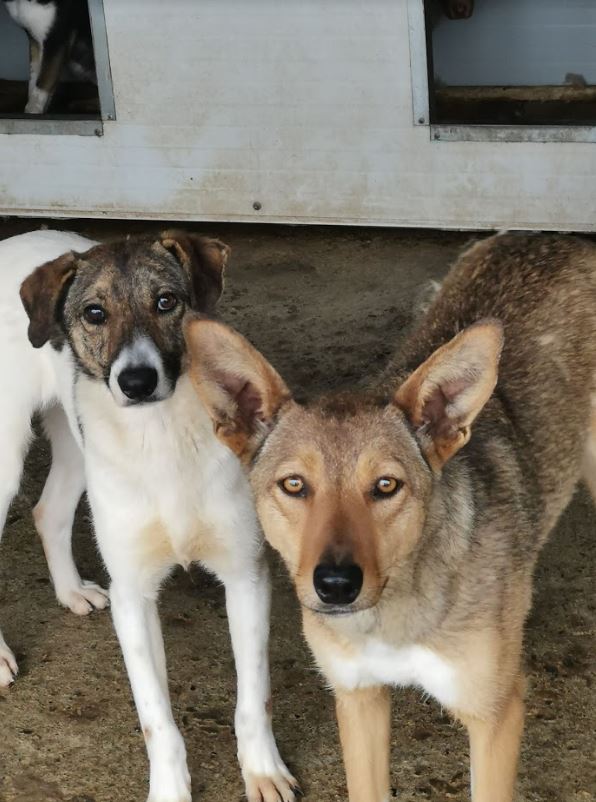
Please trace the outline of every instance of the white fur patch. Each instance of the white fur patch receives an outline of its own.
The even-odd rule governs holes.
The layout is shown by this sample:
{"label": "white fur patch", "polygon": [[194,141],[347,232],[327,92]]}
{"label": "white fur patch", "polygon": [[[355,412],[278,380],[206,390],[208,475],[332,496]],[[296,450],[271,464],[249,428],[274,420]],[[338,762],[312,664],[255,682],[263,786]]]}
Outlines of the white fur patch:
{"label": "white fur patch", "polygon": [[50,96],[47,91],[36,86],[32,85],[29,90],[29,97],[28,102],[25,107],[25,114],[44,114],[50,101]]}
{"label": "white fur patch", "polygon": [[54,3],[40,4],[26,0],[10,0],[6,3],[6,7],[13,20],[28,32],[39,44],[43,44],[54,24],[56,16],[56,7]]}
{"label": "white fur patch", "polygon": [[151,339],[146,336],[138,336],[131,344],[124,347],[110,368],[109,387],[114,398],[120,406],[130,405],[130,400],[122,391],[118,382],[118,378],[121,372],[127,369],[138,367],[152,367],[157,371],[158,381],[156,388],[149,399],[157,401],[166,398],[170,391],[169,383],[165,374],[163,363],[157,348]]}
{"label": "white fur patch", "polygon": [[429,648],[416,645],[398,648],[393,647],[377,639],[370,638],[357,654],[350,657],[343,656],[331,659],[329,664],[332,670],[334,682],[347,689],[383,684],[403,687],[410,686],[419,687],[431,695],[446,707],[454,707],[458,696],[455,667]]}

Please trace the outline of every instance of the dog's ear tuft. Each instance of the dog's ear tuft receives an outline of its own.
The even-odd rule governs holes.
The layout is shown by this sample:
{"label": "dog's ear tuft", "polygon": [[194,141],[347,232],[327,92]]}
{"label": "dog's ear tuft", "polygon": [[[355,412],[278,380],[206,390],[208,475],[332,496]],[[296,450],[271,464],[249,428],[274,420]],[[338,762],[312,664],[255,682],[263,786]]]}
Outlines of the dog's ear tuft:
{"label": "dog's ear tuft", "polygon": [[161,233],[160,243],[177,258],[184,268],[188,271],[192,281],[195,298],[194,307],[197,311],[212,314],[221,295],[223,287],[224,270],[227,264],[231,251],[229,246],[217,239],[178,230],[170,230]]}
{"label": "dog's ear tuft", "polygon": [[76,272],[76,255],[70,251],[54,260],[43,264],[25,279],[20,288],[20,297],[29,319],[28,336],[31,343],[35,348],[41,348],[57,330],[59,312],[69,285]]}
{"label": "dog's ear tuft", "polygon": [[261,354],[241,335],[220,322],[189,315],[184,324],[184,332],[190,360],[190,375],[198,395],[206,407],[213,421],[217,436],[244,461],[249,461],[258,448],[263,438],[273,426],[278,412],[284,403],[290,400],[290,392],[280,376]]}
{"label": "dog's ear tuft", "polygon": [[503,344],[503,328],[499,321],[488,319],[477,322],[461,332],[431,355],[398,389],[394,397],[394,403],[404,411],[420,437],[423,450],[433,468],[437,470],[464,445],[468,442],[471,434],[471,425],[490,397],[496,385],[498,374],[498,365]]}

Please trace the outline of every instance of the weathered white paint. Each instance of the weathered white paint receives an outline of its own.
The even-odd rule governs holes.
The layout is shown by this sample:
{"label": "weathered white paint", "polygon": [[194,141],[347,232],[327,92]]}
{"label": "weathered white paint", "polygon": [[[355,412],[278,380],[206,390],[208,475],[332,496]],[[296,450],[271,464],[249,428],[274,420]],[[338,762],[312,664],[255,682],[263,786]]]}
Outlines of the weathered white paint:
{"label": "weathered white paint", "polygon": [[0,137],[0,213],[132,217],[201,220],[247,220],[453,227],[592,229],[596,226],[596,148],[586,143],[443,142],[431,140],[428,127],[413,125],[407,0],[286,0],[253,0],[249,4],[238,0],[177,0],[165,13],[162,0],[104,0],[117,121],[104,123],[104,137],[11,135]]}

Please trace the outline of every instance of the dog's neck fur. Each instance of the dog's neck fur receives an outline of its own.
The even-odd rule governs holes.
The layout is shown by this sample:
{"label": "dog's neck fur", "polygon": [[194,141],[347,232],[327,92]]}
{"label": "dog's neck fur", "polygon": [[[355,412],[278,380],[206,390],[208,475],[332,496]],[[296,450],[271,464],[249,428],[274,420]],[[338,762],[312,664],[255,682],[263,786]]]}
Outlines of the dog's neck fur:
{"label": "dog's neck fur", "polygon": [[[191,443],[197,447],[202,443],[216,442],[211,421],[192,388],[187,374],[183,373],[179,377],[174,391],[170,397],[162,401],[129,407],[120,407],[115,404],[109,389],[105,383],[81,374],[77,381],[76,393],[80,418],[86,446],[101,449],[102,440],[101,433],[104,428],[109,428],[112,435],[117,437],[125,449],[143,448],[143,453],[159,452],[165,439],[174,451],[179,441],[187,445]],[[114,452],[111,445],[110,453]]]}

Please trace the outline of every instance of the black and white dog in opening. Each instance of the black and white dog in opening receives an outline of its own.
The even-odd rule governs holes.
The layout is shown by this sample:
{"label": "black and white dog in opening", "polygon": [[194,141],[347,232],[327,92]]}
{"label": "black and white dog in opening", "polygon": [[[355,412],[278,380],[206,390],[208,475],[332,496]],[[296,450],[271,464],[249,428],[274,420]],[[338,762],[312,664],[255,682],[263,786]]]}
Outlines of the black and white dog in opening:
{"label": "black and white dog in opening", "polygon": [[59,81],[68,72],[75,78],[96,82],[95,65],[87,0],[3,0],[12,19],[26,31],[29,41],[29,51],[30,73],[27,104],[24,111],[28,114],[42,114],[47,111]]}

